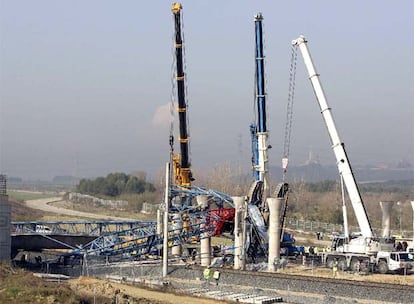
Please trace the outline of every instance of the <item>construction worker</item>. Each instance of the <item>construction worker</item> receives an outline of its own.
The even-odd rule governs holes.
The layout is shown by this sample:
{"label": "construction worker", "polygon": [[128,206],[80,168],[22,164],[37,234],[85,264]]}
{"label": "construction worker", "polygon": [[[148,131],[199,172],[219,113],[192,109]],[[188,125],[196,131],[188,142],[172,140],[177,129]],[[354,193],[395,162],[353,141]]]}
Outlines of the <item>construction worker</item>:
{"label": "construction worker", "polygon": [[335,278],[337,276],[338,268],[338,262],[336,258],[335,261],[334,261],[332,270],[333,272],[333,277]]}
{"label": "construction worker", "polygon": [[211,269],[209,268],[205,268],[203,272],[203,277],[206,283],[208,284],[211,277]]}
{"label": "construction worker", "polygon": [[216,286],[218,286],[218,282],[220,277],[220,272],[217,270],[215,270],[213,274],[213,279],[215,280],[216,284]]}

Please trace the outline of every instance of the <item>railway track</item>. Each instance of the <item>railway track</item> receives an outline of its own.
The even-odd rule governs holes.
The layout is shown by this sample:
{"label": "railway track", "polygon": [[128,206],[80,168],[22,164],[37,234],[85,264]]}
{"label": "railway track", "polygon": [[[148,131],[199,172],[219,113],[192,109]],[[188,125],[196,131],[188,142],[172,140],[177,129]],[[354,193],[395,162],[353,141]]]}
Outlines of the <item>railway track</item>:
{"label": "railway track", "polygon": [[[413,303],[414,295],[414,286],[410,285],[383,283],[351,280],[340,277],[334,278],[329,278],[296,274],[275,273],[244,271],[218,268],[221,274],[218,286],[212,283],[206,287],[202,280],[203,267],[193,265],[189,267],[184,265],[169,265],[169,270],[167,280],[171,282],[174,287],[184,293],[191,295],[191,290],[199,290],[199,288],[206,288],[206,293],[212,291],[222,291],[228,293],[253,295],[271,298],[282,298],[285,303],[303,303],[322,304],[333,303],[337,304],[376,303]],[[88,275],[105,278],[110,275],[116,275],[127,278],[161,279],[162,268],[161,264],[141,264],[129,262],[107,264],[95,264],[90,262],[88,266]],[[80,275],[80,269],[70,268],[71,273],[59,272],[73,276]]]}
{"label": "railway track", "polygon": [[[336,304],[341,303],[358,303],[357,300],[376,301],[383,303],[414,303],[414,286],[410,285],[394,284],[349,280],[341,278],[326,278],[322,277],[294,275],[279,273],[240,271],[229,269],[220,269],[221,275],[221,282],[225,285],[248,288],[253,288],[260,291],[265,295],[271,296],[282,295],[285,300],[288,296],[293,303],[317,303],[316,298],[322,297],[322,303],[329,303],[335,301]],[[195,266],[191,269],[186,269],[183,267],[178,267],[171,270],[170,277],[187,278],[192,275],[195,280],[197,276],[199,277],[203,269]],[[311,301],[308,299],[301,302],[297,299],[299,292],[304,299],[311,297]]]}

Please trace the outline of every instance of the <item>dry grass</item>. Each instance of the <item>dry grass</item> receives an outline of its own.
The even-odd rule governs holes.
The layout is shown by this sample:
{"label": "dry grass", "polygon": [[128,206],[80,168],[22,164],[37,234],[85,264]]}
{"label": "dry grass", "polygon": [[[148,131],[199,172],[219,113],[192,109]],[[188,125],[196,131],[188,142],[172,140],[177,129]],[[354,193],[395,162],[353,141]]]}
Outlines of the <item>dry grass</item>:
{"label": "dry grass", "polygon": [[35,277],[32,273],[19,269],[14,268],[7,264],[0,264],[0,303],[20,303],[24,304],[41,303],[60,303],[64,304],[81,303],[92,303],[90,296],[82,296],[78,295],[72,290],[68,284],[64,283],[58,283],[48,282],[42,279]]}
{"label": "dry grass", "polygon": [[[9,201],[11,205],[11,213],[12,221],[31,221],[42,220],[45,215],[45,212],[27,207],[23,202],[12,200],[10,199]],[[46,215],[50,215],[52,214],[48,214]]]}

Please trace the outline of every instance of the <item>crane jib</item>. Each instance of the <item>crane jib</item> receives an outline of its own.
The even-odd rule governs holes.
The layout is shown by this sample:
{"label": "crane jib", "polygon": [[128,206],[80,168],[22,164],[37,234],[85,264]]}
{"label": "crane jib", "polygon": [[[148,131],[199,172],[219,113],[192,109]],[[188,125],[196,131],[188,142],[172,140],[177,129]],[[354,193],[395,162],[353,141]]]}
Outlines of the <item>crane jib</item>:
{"label": "crane jib", "polygon": [[256,92],[258,116],[258,132],[267,132],[266,123],[266,99],[265,92],[264,69],[263,41],[262,20],[262,16],[258,15],[255,19],[256,53],[256,75],[257,79],[256,88]]}
{"label": "crane jib", "polygon": [[178,12],[174,12],[175,28],[175,44],[176,66],[176,77],[177,85],[178,105],[179,126],[180,138],[180,147],[181,155],[180,162],[181,168],[189,168],[188,138],[187,125],[186,105],[185,94],[185,77],[183,61],[183,44],[181,30],[181,16],[180,11],[176,11]]}

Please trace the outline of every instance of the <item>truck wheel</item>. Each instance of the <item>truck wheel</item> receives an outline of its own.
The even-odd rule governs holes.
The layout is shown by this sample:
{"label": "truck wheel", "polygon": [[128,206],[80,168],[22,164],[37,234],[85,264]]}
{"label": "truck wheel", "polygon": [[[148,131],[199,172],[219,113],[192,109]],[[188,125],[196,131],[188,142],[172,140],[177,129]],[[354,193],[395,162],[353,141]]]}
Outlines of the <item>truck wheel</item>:
{"label": "truck wheel", "polygon": [[326,267],[332,269],[334,264],[334,258],[332,257],[327,257],[326,262]]}
{"label": "truck wheel", "polygon": [[363,259],[361,264],[360,267],[361,272],[368,273],[370,272],[370,263],[368,259]]}
{"label": "truck wheel", "polygon": [[360,270],[360,263],[358,259],[356,258],[352,258],[350,264],[351,271],[355,272],[359,272]]}
{"label": "truck wheel", "polygon": [[348,270],[347,269],[348,267],[347,266],[346,259],[344,258],[340,258],[338,262],[338,269],[342,271]]}
{"label": "truck wheel", "polygon": [[377,268],[378,272],[382,274],[386,274],[388,271],[389,270],[386,261],[382,260],[378,263]]}

